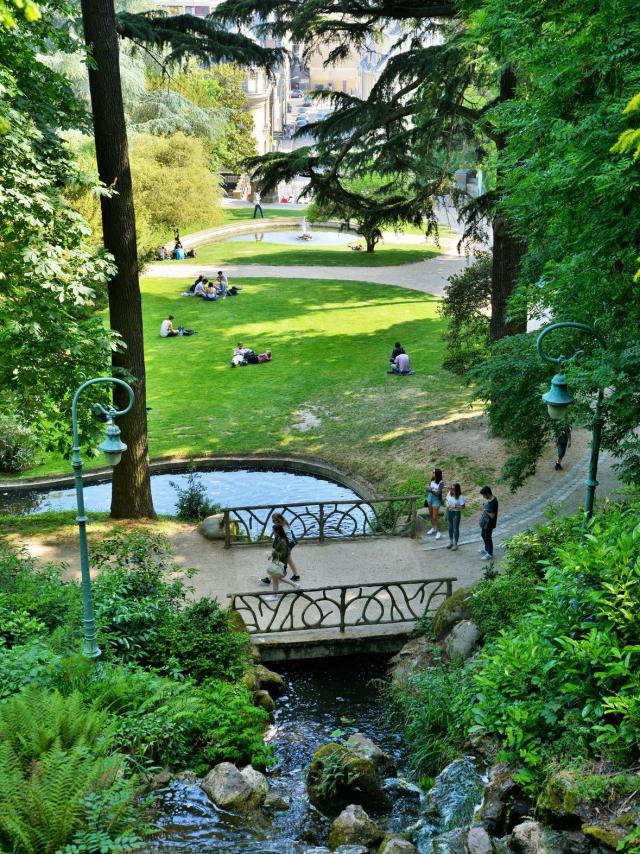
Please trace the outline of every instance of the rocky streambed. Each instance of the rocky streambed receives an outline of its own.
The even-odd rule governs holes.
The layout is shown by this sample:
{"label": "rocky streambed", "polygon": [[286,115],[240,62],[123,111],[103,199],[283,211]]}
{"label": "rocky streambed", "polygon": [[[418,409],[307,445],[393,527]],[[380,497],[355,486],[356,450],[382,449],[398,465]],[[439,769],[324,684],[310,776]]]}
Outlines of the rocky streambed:
{"label": "rocky streambed", "polygon": [[[536,805],[523,796],[508,767],[491,765],[481,746],[451,763],[437,776],[430,791],[423,792],[408,771],[410,765],[401,733],[389,723],[379,687],[388,674],[389,660],[379,657],[316,661],[283,667],[283,684],[262,667],[255,700],[272,711],[273,721],[266,737],[276,750],[277,764],[265,776],[252,768],[237,768],[228,762],[219,764],[201,781],[188,773],[179,775],[158,791],[158,833],[146,851],[223,852],[230,854],[373,854],[605,854],[615,849],[615,841],[588,834],[565,812],[552,829],[535,820]],[[413,667],[424,665],[420,639],[411,642],[395,660],[395,678],[406,678]],[[266,689],[278,696],[274,705]]]}

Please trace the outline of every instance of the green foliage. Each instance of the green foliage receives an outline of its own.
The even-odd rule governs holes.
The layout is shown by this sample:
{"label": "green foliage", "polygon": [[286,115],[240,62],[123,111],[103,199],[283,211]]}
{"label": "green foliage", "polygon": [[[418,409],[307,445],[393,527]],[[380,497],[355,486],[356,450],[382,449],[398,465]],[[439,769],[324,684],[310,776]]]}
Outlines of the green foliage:
{"label": "green foliage", "polygon": [[465,669],[456,663],[432,665],[410,675],[408,682],[390,686],[388,695],[392,705],[392,717],[404,727],[405,737],[410,747],[410,763],[419,775],[435,775],[460,752],[464,734],[459,727],[459,715],[456,707],[458,698],[465,689],[467,679]]}
{"label": "green foliage", "polygon": [[99,846],[91,847],[91,839],[103,838],[106,852],[130,850],[141,844],[139,810],[135,803],[135,784],[121,774],[123,767],[123,755],[110,752],[110,735],[106,713],[87,708],[78,692],[66,697],[40,689],[32,689],[0,705],[0,843],[9,849],[41,854],[58,850],[70,843],[87,853],[101,850]]}
{"label": "green foliage", "polygon": [[[46,16],[18,18],[10,31],[0,26],[0,315],[0,401],[3,411],[14,413],[18,424],[28,424],[36,432],[42,449],[68,451],[68,414],[74,389],[89,375],[100,375],[105,369],[117,339],[93,313],[114,269],[111,259],[88,244],[89,224],[68,206],[61,192],[76,172],[60,137],[60,131],[86,123],[84,108],[75,99],[66,80],[49,69],[40,58],[49,49],[73,50],[75,40],[61,20],[73,10],[65,0],[50,0]],[[4,462],[20,469],[29,462],[33,442],[25,433],[12,449],[12,430],[3,426]],[[81,415],[82,437],[88,444],[96,436],[96,425],[87,414]]]}
{"label": "green foliage", "polygon": [[206,774],[214,764],[224,761],[230,761],[238,765],[250,764],[259,769],[264,769],[274,762],[273,748],[264,744],[263,735],[269,716],[266,711],[253,705],[251,693],[244,687],[217,680],[209,680],[202,685],[197,692],[202,701],[192,721],[194,732],[193,736],[195,745],[191,766],[197,774]]}
{"label": "green foliage", "polygon": [[[640,391],[639,304],[635,279],[640,238],[640,163],[632,157],[637,119],[638,67],[640,58],[640,25],[635,0],[586,5],[580,0],[539,5],[520,0],[484,0],[467,4],[470,39],[484,47],[503,67],[508,64],[515,69],[520,85],[513,99],[490,111],[488,118],[506,142],[501,154],[502,180],[501,209],[527,247],[520,278],[519,308],[526,304],[530,317],[594,323],[606,342],[604,355],[586,335],[575,341],[564,333],[555,334],[559,354],[583,350],[580,359],[566,367],[573,394],[592,400],[598,386],[609,389],[605,400],[603,444],[623,460],[622,475],[633,483],[640,477],[640,439],[636,429]],[[529,409],[525,393],[517,403],[529,410],[533,422],[530,431],[523,433],[519,421],[495,418],[502,434],[515,443],[526,445],[520,470],[526,475],[542,448],[546,429],[536,406]],[[529,344],[520,338],[521,357],[514,350],[513,363],[518,374],[529,359]],[[547,382],[553,370],[548,365]]]}
{"label": "green foliage", "polygon": [[492,256],[487,252],[476,253],[475,260],[460,273],[448,278],[449,284],[445,286],[441,310],[442,317],[449,321],[445,335],[446,353],[443,363],[445,368],[459,374],[464,374],[476,363],[485,359],[489,343],[489,313],[491,298]]}
{"label": "green foliage", "polygon": [[189,472],[186,485],[184,488],[174,481],[170,481],[170,485],[174,488],[177,494],[176,509],[176,516],[183,521],[200,521],[209,515],[220,512],[220,505],[209,502],[206,487],[202,482],[201,476],[192,467]]}
{"label": "green foliage", "polygon": [[38,444],[36,437],[32,429],[7,413],[2,413],[0,417],[0,471],[17,472],[30,468],[37,456]]}
{"label": "green foliage", "polygon": [[341,788],[350,786],[358,777],[358,771],[353,767],[356,761],[354,757],[349,755],[348,751],[340,747],[340,748],[323,753],[322,762],[322,770],[320,778],[315,785],[315,790],[320,798],[327,800],[333,799]]}
{"label": "green foliage", "polygon": [[505,438],[508,447],[512,454],[505,464],[502,474],[514,492],[535,470],[537,461],[546,443],[558,427],[552,423],[541,400],[542,389],[548,390],[549,378],[548,366],[538,357],[535,345],[536,334],[509,336],[493,344],[489,358],[473,366],[467,375],[474,385],[473,394],[475,398],[485,402],[491,427],[495,435]]}
{"label": "green foliage", "polygon": [[186,605],[172,614],[162,625],[155,641],[147,652],[149,661],[160,669],[169,660],[175,668],[187,674],[198,683],[211,678],[234,680],[241,676],[249,661],[247,635],[233,630],[230,624],[229,612],[222,609],[217,600],[203,597]]}
{"label": "green foliage", "polygon": [[92,551],[92,561],[96,569],[102,570],[94,582],[94,592],[96,621],[99,628],[99,642],[123,661],[146,661],[150,647],[166,621],[175,614],[186,596],[187,590],[182,581],[170,578],[177,568],[172,562],[168,539],[162,535],[133,530],[125,533],[117,532],[101,541]]}
{"label": "green foliage", "polygon": [[557,548],[569,538],[577,536],[578,522],[573,518],[565,519],[555,518],[552,524],[542,525],[514,536],[508,540],[502,566],[503,571],[483,580],[477,585],[468,601],[474,619],[486,641],[518,622],[521,616],[528,612],[542,590],[541,583],[544,577],[544,564],[553,560]]}
{"label": "green foliage", "polygon": [[45,686],[54,684],[55,675],[61,664],[61,656],[53,651],[42,638],[26,644],[15,645],[10,649],[0,644],[0,702],[30,686]]}
{"label": "green foliage", "polygon": [[555,549],[555,556],[546,568],[546,580],[536,602],[516,626],[500,635],[481,656],[474,669],[472,695],[465,699],[467,721],[501,738],[506,757],[523,765],[526,774],[535,775],[550,755],[589,755],[603,753],[623,762],[637,754],[640,738],[640,683],[638,679],[638,653],[640,646],[637,597],[640,581],[640,528],[637,523],[637,506],[612,508],[604,515],[595,519],[583,544],[575,534]]}
{"label": "green foliage", "polygon": [[[154,136],[148,133],[134,134],[130,141],[131,167],[136,207],[136,228],[138,252],[141,259],[149,258],[159,246],[170,241],[175,228],[179,229],[196,218],[213,226],[221,220],[219,179],[210,172],[206,147],[200,139],[176,132],[168,136]],[[91,224],[97,237],[100,233],[100,194],[95,192],[97,182],[93,141],[86,137],[75,136],[68,140],[86,177],[81,181],[77,181],[68,194],[74,206]]]}

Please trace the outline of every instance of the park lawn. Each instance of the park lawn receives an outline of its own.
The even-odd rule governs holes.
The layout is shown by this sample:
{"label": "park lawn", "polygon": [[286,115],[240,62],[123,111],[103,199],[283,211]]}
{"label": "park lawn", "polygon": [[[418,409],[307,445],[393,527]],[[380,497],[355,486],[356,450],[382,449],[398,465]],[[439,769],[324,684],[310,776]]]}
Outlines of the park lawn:
{"label": "park lawn", "polygon": [[[378,267],[413,263],[437,256],[440,250],[434,246],[397,243],[386,243],[380,246],[372,253],[352,251],[347,245],[329,246],[313,246],[310,242],[299,246],[289,246],[285,244],[270,243],[266,240],[262,241],[223,242],[221,241],[204,244],[197,248],[197,263],[223,266],[234,264],[255,264],[285,266],[299,265],[320,266]],[[180,261],[167,262],[174,264],[185,263]]]}
{"label": "park lawn", "polygon": [[[207,222],[195,221],[183,224],[180,229],[180,233],[182,237],[197,232],[206,230],[210,228],[224,226],[253,219],[253,207],[242,208],[228,207],[222,207],[220,213],[213,222],[209,221]],[[285,206],[274,209],[268,208],[264,209],[264,215],[266,219],[289,217],[297,217],[301,219],[305,216],[306,208],[298,210],[298,209],[291,210]]]}
{"label": "park lawn", "polygon": [[[428,466],[444,461],[430,454],[429,425],[455,418],[469,409],[470,391],[457,377],[441,368],[444,322],[438,315],[440,300],[429,294],[371,283],[296,279],[233,279],[242,289],[237,297],[209,303],[179,295],[188,283],[171,279],[142,278],[146,354],[150,452],[152,457],[240,453],[286,453],[319,457],[370,481],[381,491],[408,480],[425,477]],[[396,340],[402,341],[411,356],[417,374],[408,378],[387,374],[389,352]],[[270,348],[274,354],[273,362],[230,369],[231,352],[239,340],[259,353]],[[193,336],[160,339],[159,324],[171,312],[176,324],[197,330]],[[68,462],[52,457],[25,475],[41,475],[68,470]],[[474,463],[463,456],[448,465],[462,482],[475,475]],[[87,469],[101,464],[101,460],[87,460]]]}
{"label": "park lawn", "polygon": [[[290,453],[321,457],[374,483],[381,488],[424,473],[429,462],[416,454],[415,441],[429,423],[447,417],[468,405],[470,392],[455,376],[441,369],[443,322],[438,315],[439,300],[431,295],[364,282],[264,279],[235,280],[243,287],[238,297],[210,303],[179,296],[183,286],[169,279],[142,280],[148,383],[150,449],[152,456],[187,456],[222,453]],[[388,354],[395,340],[403,341],[418,371],[412,378],[387,375]],[[239,340],[257,352],[272,349],[273,362],[233,369],[229,365],[233,348]],[[160,321],[170,312],[176,317],[175,323],[197,330],[193,337],[159,338]]]}

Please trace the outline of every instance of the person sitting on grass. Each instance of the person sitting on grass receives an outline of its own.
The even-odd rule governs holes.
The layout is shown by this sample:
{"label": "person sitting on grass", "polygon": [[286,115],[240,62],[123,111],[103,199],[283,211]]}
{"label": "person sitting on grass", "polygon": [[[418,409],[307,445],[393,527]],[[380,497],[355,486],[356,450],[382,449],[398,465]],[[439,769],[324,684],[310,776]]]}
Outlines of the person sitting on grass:
{"label": "person sitting on grass", "polygon": [[214,287],[212,283],[208,283],[204,291],[203,296],[203,300],[208,301],[214,301],[220,298],[216,288]]}
{"label": "person sitting on grass", "polygon": [[404,351],[396,356],[392,364],[388,373],[393,373],[401,375],[409,375],[414,373],[411,367],[409,356]]}
{"label": "person sitting on grass", "polygon": [[362,251],[366,248],[363,245],[358,243],[359,244],[348,244],[348,248],[349,248],[353,251]]}
{"label": "person sitting on grass", "polygon": [[197,282],[194,288],[194,296],[198,297],[202,297],[205,295],[208,284],[208,279],[202,277],[201,281]]}
{"label": "person sitting on grass", "polygon": [[160,336],[164,338],[169,337],[174,337],[178,335],[178,332],[174,329],[173,324],[174,316],[169,314],[168,318],[162,321],[160,331]]}
{"label": "person sitting on grass", "polygon": [[246,364],[245,357],[245,353],[252,353],[253,351],[249,349],[245,349],[242,343],[243,342],[239,342],[234,350],[231,361],[231,366],[232,368],[237,366]]}
{"label": "person sitting on grass", "polygon": [[219,270],[217,276],[216,283],[217,281],[217,287],[216,285],[217,293],[221,296],[226,297],[228,293],[228,280],[223,271]]}

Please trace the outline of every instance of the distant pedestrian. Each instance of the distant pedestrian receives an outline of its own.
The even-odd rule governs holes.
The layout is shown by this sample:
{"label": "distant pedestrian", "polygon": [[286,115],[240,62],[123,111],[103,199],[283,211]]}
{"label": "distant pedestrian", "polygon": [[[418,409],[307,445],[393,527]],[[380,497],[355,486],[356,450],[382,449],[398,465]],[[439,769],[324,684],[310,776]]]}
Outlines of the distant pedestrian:
{"label": "distant pedestrian", "polygon": [[572,431],[570,426],[563,426],[560,430],[556,438],[557,461],[555,465],[555,471],[563,470],[562,461],[566,453],[567,448],[571,447],[571,435]]}
{"label": "distant pedestrian", "polygon": [[461,488],[459,483],[454,483],[451,487],[446,497],[446,502],[449,542],[446,549],[458,550],[458,545],[461,516],[461,512],[465,505],[465,499],[461,492]]}
{"label": "distant pedestrian", "polygon": [[259,192],[255,192],[253,195],[254,207],[253,218],[256,218],[259,212],[260,217],[264,218],[263,210],[261,204],[261,197]]}
{"label": "distant pedestrian", "polygon": [[498,515],[498,500],[493,494],[490,486],[482,486],[480,493],[484,499],[483,509],[480,520],[480,529],[484,547],[480,550],[482,555],[482,560],[492,560],[494,548],[492,538],[493,530],[496,528]]}
{"label": "distant pedestrian", "polygon": [[267,575],[273,586],[274,594],[266,598],[273,600],[278,599],[279,583],[282,581],[295,589],[299,589],[299,585],[295,582],[285,577],[290,551],[290,547],[284,530],[281,525],[274,524],[273,529],[273,547],[269,557],[269,562],[267,566]]}
{"label": "distant pedestrian", "polygon": [[426,494],[425,504],[429,509],[432,528],[427,532],[427,536],[435,535],[436,540],[441,539],[440,526],[440,509],[443,503],[443,491],[445,486],[441,469],[435,468]]}

